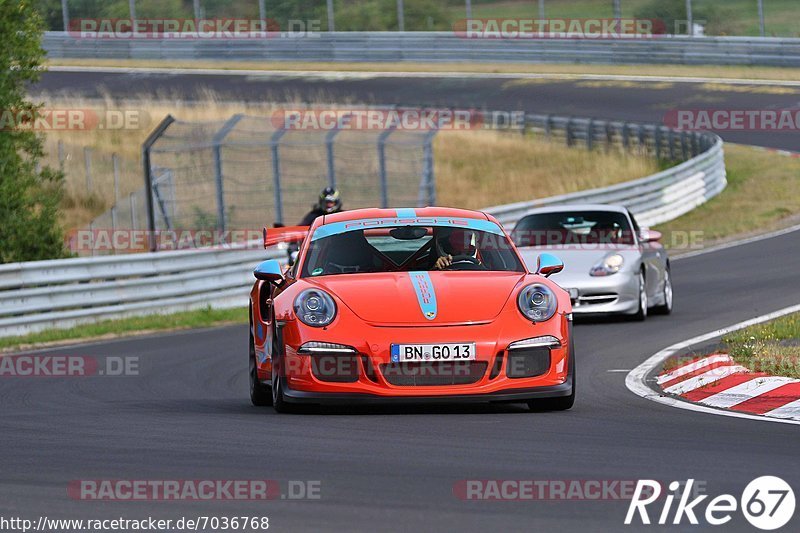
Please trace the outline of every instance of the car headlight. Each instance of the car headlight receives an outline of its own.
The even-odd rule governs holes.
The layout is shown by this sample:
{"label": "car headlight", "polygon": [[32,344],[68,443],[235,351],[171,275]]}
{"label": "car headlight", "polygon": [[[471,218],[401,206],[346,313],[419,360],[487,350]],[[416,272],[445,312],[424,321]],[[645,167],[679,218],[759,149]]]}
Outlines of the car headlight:
{"label": "car headlight", "polygon": [[525,317],[534,322],[541,322],[550,319],[555,313],[557,309],[557,298],[553,291],[545,285],[536,283],[525,287],[519,294],[517,301],[519,310]]}
{"label": "car headlight", "polygon": [[299,320],[305,324],[314,327],[323,327],[328,325],[334,320],[337,311],[335,303],[329,294],[317,289],[307,289],[300,293],[296,298],[294,304],[294,311]]}
{"label": "car headlight", "polygon": [[592,267],[590,271],[590,276],[605,276],[612,275],[620,271],[624,263],[624,259],[622,255],[615,253],[605,257],[602,261]]}

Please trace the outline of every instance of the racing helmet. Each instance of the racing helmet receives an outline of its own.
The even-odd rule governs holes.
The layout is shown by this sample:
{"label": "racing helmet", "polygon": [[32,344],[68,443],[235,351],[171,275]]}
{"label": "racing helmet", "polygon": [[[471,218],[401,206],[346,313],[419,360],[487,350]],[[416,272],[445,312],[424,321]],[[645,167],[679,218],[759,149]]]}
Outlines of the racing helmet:
{"label": "racing helmet", "polygon": [[464,255],[475,257],[477,252],[477,235],[475,231],[467,229],[457,228],[442,228],[436,242],[437,247],[441,255],[448,254],[454,257]]}
{"label": "racing helmet", "polygon": [[330,214],[338,212],[342,210],[342,204],[339,191],[332,187],[325,187],[320,194],[318,204],[318,209],[326,214]]}

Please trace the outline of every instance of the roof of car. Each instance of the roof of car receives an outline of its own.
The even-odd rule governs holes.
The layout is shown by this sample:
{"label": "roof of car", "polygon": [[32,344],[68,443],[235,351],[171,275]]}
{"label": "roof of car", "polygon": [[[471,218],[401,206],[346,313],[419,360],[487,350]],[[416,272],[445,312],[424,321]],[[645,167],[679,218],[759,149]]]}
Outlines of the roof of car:
{"label": "roof of car", "polygon": [[627,213],[627,208],[621,205],[601,204],[595,204],[587,203],[583,204],[576,203],[572,204],[562,204],[542,207],[534,208],[526,212],[524,216],[533,214],[572,211],[602,211],[623,213]]}
{"label": "roof of car", "polygon": [[407,218],[430,217],[453,217],[486,220],[491,220],[483,212],[462,209],[441,207],[425,207],[423,208],[394,208],[388,209],[371,208],[350,210],[324,216],[321,224],[328,224],[352,220],[382,218]]}

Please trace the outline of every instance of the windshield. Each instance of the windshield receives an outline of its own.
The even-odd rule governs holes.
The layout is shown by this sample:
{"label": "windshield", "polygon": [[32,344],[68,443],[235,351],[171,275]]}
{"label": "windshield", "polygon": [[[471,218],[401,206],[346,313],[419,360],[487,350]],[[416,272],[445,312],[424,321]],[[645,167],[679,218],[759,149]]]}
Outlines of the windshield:
{"label": "windshield", "polygon": [[512,238],[517,246],[544,246],[594,244],[611,244],[634,245],[634,237],[628,218],[624,213],[611,211],[571,211],[567,212],[555,212],[535,214],[524,217],[517,225],[512,234]]}
{"label": "windshield", "polygon": [[[326,275],[441,270],[526,271],[508,238],[499,226],[489,221],[462,219],[464,225],[427,225],[423,224],[401,225],[388,224],[364,229],[360,220],[340,227],[321,226],[314,234],[303,264],[301,277],[314,277]],[[436,261],[443,257],[449,258],[446,262]],[[450,223],[459,222],[449,218]]]}

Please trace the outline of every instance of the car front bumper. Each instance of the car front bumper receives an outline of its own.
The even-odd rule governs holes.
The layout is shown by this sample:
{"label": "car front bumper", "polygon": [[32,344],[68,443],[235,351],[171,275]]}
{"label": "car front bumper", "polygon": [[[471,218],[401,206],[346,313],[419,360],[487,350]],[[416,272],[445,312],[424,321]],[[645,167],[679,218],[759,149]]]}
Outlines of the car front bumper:
{"label": "car front bumper", "polygon": [[569,292],[574,314],[633,314],[637,312],[639,307],[639,279],[636,273],[624,271],[613,275],[593,277],[588,275],[576,276],[565,275],[556,280],[560,286]]}

